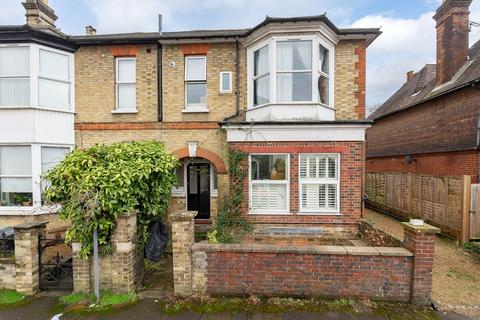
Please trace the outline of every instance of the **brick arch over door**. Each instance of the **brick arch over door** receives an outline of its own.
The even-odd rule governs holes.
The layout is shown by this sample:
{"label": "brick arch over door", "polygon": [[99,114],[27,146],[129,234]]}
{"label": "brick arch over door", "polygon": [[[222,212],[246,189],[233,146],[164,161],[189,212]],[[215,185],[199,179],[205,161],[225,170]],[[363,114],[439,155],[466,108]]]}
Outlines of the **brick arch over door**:
{"label": "brick arch over door", "polygon": [[[201,148],[197,148],[196,155],[198,157],[203,158],[209,161],[214,164],[218,174],[223,174],[227,173],[226,166],[222,158],[215,153],[207,149]],[[186,147],[179,149],[175,150],[172,154],[176,156],[179,159],[181,159],[189,157],[188,147]]]}

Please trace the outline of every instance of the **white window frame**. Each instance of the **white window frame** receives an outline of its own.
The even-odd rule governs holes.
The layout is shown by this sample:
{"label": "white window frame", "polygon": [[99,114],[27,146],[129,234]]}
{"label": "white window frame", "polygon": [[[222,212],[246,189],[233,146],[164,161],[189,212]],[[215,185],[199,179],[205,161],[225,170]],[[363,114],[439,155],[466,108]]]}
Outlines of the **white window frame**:
{"label": "white window frame", "polygon": [[[30,46],[26,45],[8,45],[10,46],[4,45],[0,45],[0,49],[3,48],[28,48],[29,54],[29,71],[27,75],[0,75],[0,79],[25,79],[29,80],[29,95],[30,103],[31,105],[32,97],[32,89],[31,87],[32,83],[31,79],[32,69],[31,61],[32,59],[31,54],[31,50]],[[17,106],[1,106],[0,104],[0,107],[26,107],[21,105]]]}
{"label": "white window frame", "polygon": [[[341,154],[337,153],[302,153],[298,155],[298,194],[299,214],[308,215],[340,215],[340,187],[341,165]],[[304,209],[302,205],[302,185],[306,184],[336,184],[336,208],[334,209],[323,208],[315,209]],[[336,157],[337,172],[336,170],[337,176],[336,178],[302,178],[300,173],[301,169],[300,162],[302,156],[317,156]],[[327,162],[326,172],[328,176],[328,160]],[[325,200],[326,204],[328,201],[328,197]]]}
{"label": "white window frame", "polygon": [[[188,180],[187,176],[188,172],[187,171],[187,165],[190,163],[200,163],[198,164],[207,163],[210,165],[210,198],[213,198],[218,197],[218,189],[214,189],[214,178],[212,172],[212,171],[217,169],[215,167],[212,163],[202,160],[189,160],[187,161],[182,162],[183,176],[184,177],[183,186],[178,188],[174,186],[172,189],[172,196],[175,197],[186,197],[187,195],[186,188]],[[217,180],[218,178],[218,171],[217,173]],[[217,187],[218,185],[218,180],[217,182]]]}
{"label": "white window frame", "polygon": [[[30,104],[27,106],[0,106],[0,109],[17,109],[32,108],[67,113],[75,113],[75,80],[73,75],[75,74],[74,63],[74,54],[70,52],[56,49],[42,45],[31,43],[16,43],[14,44],[0,44],[0,48],[9,47],[29,47],[29,63],[30,71],[29,69],[30,87]],[[68,56],[69,60],[69,80],[70,86],[69,90],[70,94],[69,101],[70,108],[68,110],[58,109],[50,107],[39,107],[39,90],[40,64],[40,50],[43,50]]]}
{"label": "white window frame", "polygon": [[[0,146],[29,146],[31,149],[31,167],[32,189],[32,206],[0,206],[0,210],[2,211],[2,215],[16,214],[20,211],[26,211],[30,213],[34,210],[36,214],[52,213],[48,210],[43,210],[35,211],[42,208],[43,208],[41,202],[41,193],[42,195],[41,184],[42,167],[41,148],[44,147],[54,147],[69,148],[71,152],[75,148],[73,145],[57,144],[37,144],[15,143],[10,144],[0,144]],[[24,177],[30,177],[29,175]]]}
{"label": "white window frame", "polygon": [[[66,110],[71,110],[72,92],[72,77],[71,70],[72,72],[70,65],[72,63],[69,58],[68,61],[68,78],[67,80],[63,79],[52,78],[44,76],[41,75],[40,55],[41,51],[49,52],[59,54],[67,57],[68,59],[68,55],[62,52],[58,52],[58,50],[53,50],[45,48],[39,48],[38,57],[39,61],[38,68],[38,85],[40,85],[40,80],[44,80],[61,83],[66,84],[68,84],[69,88],[68,93],[69,91],[69,108]],[[44,108],[49,108],[57,110],[53,107],[48,107],[40,106],[40,94],[38,94],[38,103],[39,107]]]}
{"label": "white window frame", "polygon": [[[184,108],[181,112],[188,113],[205,112],[209,112],[208,105],[208,94],[207,71],[207,59],[206,55],[191,55],[185,56],[184,63]],[[187,86],[190,83],[204,83],[206,88],[205,103],[204,105],[200,105],[193,107],[189,107],[188,104],[187,93],[188,95]],[[191,59],[198,59],[201,58],[204,60],[204,69],[205,79],[187,79],[187,61]]]}
{"label": "white window frame", "polygon": [[[119,109],[119,87],[123,85],[134,85],[136,94],[137,88],[137,75],[136,73],[137,61],[136,57],[117,57],[115,60],[115,97],[116,95],[115,102],[115,110],[112,110],[112,113],[137,113],[137,103],[136,101],[137,95],[135,94],[135,104],[134,108],[124,109]],[[119,81],[119,61],[134,61],[135,63],[134,77],[135,81]]]}
{"label": "white window frame", "polygon": [[[248,174],[249,188],[248,209],[248,214],[271,215],[291,215],[290,208],[290,154],[286,153],[250,153],[248,159]],[[254,210],[251,205],[252,203],[252,186],[255,184],[286,184],[286,210],[273,210],[269,209],[265,210],[260,209]],[[286,180],[252,180],[251,172],[252,168],[252,155],[268,155],[279,156],[283,155],[286,156],[286,161],[285,165],[286,169]]]}
{"label": "white window frame", "polygon": [[4,209],[17,210],[20,208],[33,208],[35,204],[35,191],[34,170],[32,164],[33,164],[34,152],[34,151],[31,145],[27,144],[2,144],[0,147],[29,147],[30,149],[31,162],[30,164],[31,174],[29,175],[2,175],[0,172],[0,178],[30,178],[31,180],[32,186],[31,184],[32,190],[32,205],[30,206],[2,206],[0,203],[0,209]]}
{"label": "white window frame", "polygon": [[[230,71],[223,71],[221,72],[220,73],[220,83],[219,85],[220,93],[232,93],[232,74],[234,74]],[[228,89],[225,89],[222,87],[223,83],[223,76],[225,75],[229,75],[229,84]]]}
{"label": "white window frame", "polygon": [[[334,110],[334,85],[335,71],[334,67],[335,55],[335,49],[334,44],[322,37],[316,35],[306,36],[293,36],[273,36],[266,40],[247,49],[247,100],[248,102],[247,109],[255,109],[274,104],[281,105],[304,105],[309,104],[320,105]],[[286,41],[290,40],[295,41],[312,41],[312,99],[308,101],[300,101],[278,102],[276,92],[276,79],[277,75],[276,60],[276,47],[277,42]],[[264,104],[254,105],[254,86],[253,81],[260,76],[254,77],[254,52],[268,45],[270,86],[269,91],[269,102]],[[320,66],[319,65],[319,44],[329,50],[329,101],[328,105],[320,103],[319,95],[317,86]]]}

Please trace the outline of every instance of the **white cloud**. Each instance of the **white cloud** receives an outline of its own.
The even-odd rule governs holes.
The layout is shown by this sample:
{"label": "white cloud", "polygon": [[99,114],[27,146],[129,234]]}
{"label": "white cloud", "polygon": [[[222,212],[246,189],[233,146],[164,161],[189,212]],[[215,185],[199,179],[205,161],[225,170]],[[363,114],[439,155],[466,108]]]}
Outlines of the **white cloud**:
{"label": "white cloud", "polygon": [[[419,71],[426,63],[436,63],[436,35],[435,22],[432,18],[435,12],[425,12],[416,19],[409,19],[393,18],[386,14],[366,16],[353,23],[352,27],[365,27],[380,26],[383,33],[367,50],[367,106],[371,107],[382,103],[392,95],[406,81],[406,73],[410,70]],[[470,19],[474,21],[480,21],[480,0],[476,0],[472,3]],[[480,39],[480,28],[473,28],[470,37],[470,44],[474,43]],[[426,0],[434,2],[440,3],[440,0]]]}

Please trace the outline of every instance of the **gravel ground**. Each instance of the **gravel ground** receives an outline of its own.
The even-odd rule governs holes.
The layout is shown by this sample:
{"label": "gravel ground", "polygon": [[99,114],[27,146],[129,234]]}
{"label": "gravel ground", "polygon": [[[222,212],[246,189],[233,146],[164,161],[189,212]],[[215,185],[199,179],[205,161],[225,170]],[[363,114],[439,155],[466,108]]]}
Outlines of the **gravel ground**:
{"label": "gravel ground", "polygon": [[[456,245],[456,241],[439,236],[437,239],[435,251],[433,274],[433,285],[432,296],[433,300],[437,302],[441,310],[457,312],[461,314],[480,318],[480,260],[476,257],[470,255]],[[380,229],[399,239],[403,239],[403,229],[399,221],[390,217],[369,209],[365,209],[364,218],[373,222]]]}

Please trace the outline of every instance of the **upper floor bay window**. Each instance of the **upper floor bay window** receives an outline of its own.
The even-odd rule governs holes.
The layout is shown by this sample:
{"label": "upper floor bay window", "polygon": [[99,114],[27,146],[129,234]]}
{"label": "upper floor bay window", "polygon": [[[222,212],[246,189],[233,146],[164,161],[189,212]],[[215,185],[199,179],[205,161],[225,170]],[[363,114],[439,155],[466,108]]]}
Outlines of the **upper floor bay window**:
{"label": "upper floor bay window", "polygon": [[269,214],[282,213],[288,213],[289,209],[289,160],[287,154],[252,154],[250,157],[250,187],[249,185],[250,195],[249,207],[251,213],[265,213]]}
{"label": "upper floor bay window", "polygon": [[55,110],[66,111],[73,111],[73,92],[74,88],[73,83],[73,54],[66,52],[35,44],[19,44],[17,45],[0,45],[0,107],[36,107]]}
{"label": "upper floor bay window", "polygon": [[207,102],[207,90],[206,67],[206,56],[187,56],[185,59],[185,107],[184,111],[188,112],[203,111],[208,111]]}
{"label": "upper floor bay window", "polygon": [[136,58],[116,58],[116,111],[121,112],[136,112]]}
{"label": "upper floor bay window", "polygon": [[317,37],[305,37],[281,38],[275,37],[249,50],[250,90],[250,106],[253,107],[271,103],[291,104],[316,103],[329,107],[333,107],[331,98],[333,91],[333,64],[333,46]]}

